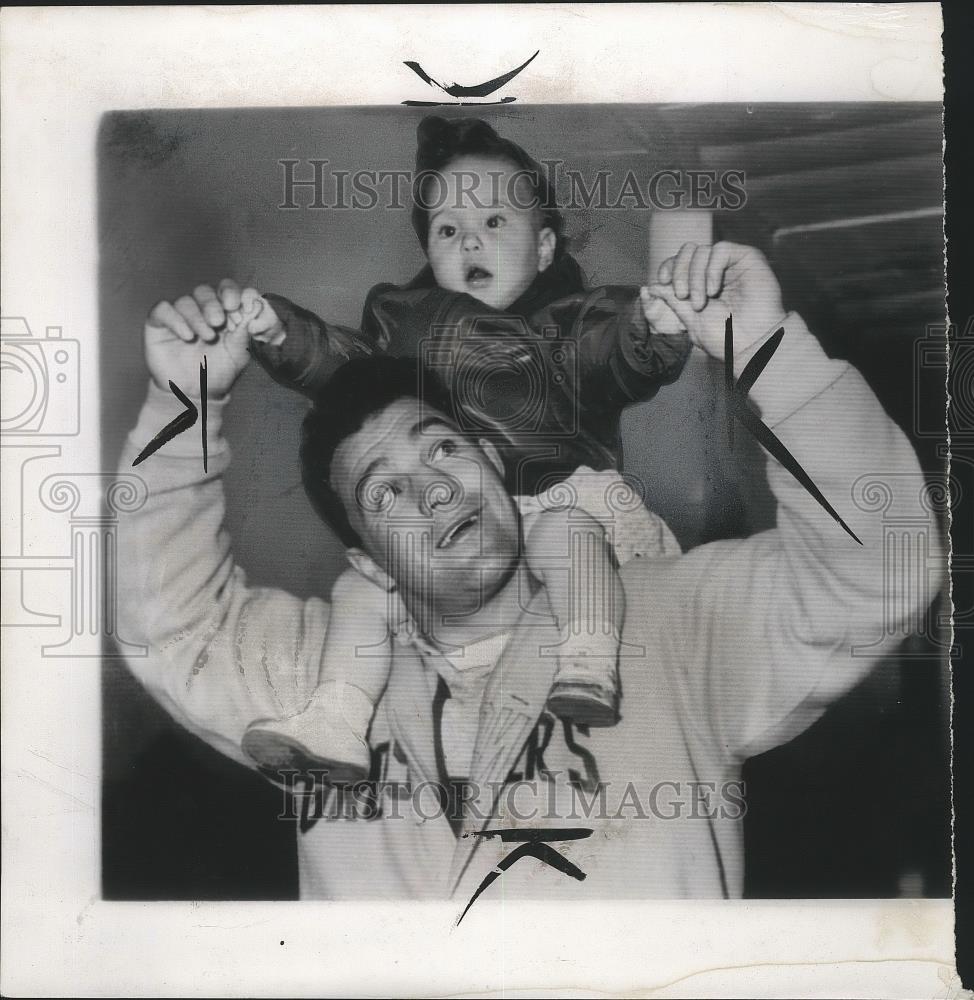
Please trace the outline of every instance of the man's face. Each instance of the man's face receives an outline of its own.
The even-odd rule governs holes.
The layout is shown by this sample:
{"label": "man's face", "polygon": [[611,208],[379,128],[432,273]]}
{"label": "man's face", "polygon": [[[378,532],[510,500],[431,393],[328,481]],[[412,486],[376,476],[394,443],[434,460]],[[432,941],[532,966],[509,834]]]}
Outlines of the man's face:
{"label": "man's face", "polygon": [[540,228],[540,211],[532,206],[536,201],[531,181],[504,159],[466,156],[452,161],[442,173],[445,184],[438,188],[434,180],[428,188],[431,207],[429,222],[427,254],[438,285],[450,291],[465,292],[496,309],[506,309],[527,289],[536,275],[550,264],[554,254],[555,237],[551,228]]}
{"label": "man's face", "polygon": [[417,399],[403,398],[367,420],[361,429],[340,444],[332,461],[331,482],[348,513],[350,523],[362,539],[364,551],[371,564],[395,586],[409,608],[427,607],[446,612],[451,607],[469,609],[478,592],[485,603],[510,577],[519,563],[519,519],[514,502],[504,487],[499,458],[489,444],[482,447],[462,435],[445,415],[421,405]]}

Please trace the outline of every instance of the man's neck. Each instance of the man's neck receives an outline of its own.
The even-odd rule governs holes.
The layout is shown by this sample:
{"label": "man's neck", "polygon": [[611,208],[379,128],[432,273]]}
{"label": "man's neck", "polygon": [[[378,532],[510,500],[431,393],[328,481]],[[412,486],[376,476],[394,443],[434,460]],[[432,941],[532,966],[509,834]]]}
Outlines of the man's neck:
{"label": "man's neck", "polygon": [[523,561],[501,588],[484,603],[479,597],[466,609],[457,605],[456,600],[451,600],[448,607],[442,606],[428,610],[424,620],[431,624],[423,629],[423,618],[417,617],[426,640],[442,650],[466,646],[508,631],[518,622],[539,585]]}

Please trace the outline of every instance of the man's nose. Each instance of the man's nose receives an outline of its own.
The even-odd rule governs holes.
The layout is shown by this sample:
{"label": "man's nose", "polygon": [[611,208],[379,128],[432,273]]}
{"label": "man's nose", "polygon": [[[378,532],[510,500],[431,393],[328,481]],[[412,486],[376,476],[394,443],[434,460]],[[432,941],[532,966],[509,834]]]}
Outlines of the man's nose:
{"label": "man's nose", "polygon": [[482,248],[482,244],[479,235],[475,232],[465,232],[462,238],[461,246],[464,251],[471,250],[478,250]]}

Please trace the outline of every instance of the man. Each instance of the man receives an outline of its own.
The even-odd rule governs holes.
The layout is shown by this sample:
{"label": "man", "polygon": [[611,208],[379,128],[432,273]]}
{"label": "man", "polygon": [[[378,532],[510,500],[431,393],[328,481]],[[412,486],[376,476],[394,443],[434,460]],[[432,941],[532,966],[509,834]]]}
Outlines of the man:
{"label": "man", "polygon": [[[682,556],[629,562],[621,571],[627,606],[621,659],[622,717],[616,726],[590,732],[552,718],[542,710],[553,663],[543,650],[556,639],[518,559],[517,515],[488,450],[467,440],[470,474],[465,490],[485,511],[482,541],[459,560],[420,556],[442,513],[428,499],[458,492],[440,490],[426,432],[452,428],[448,416],[408,394],[385,400],[344,430],[321,471],[336,502],[325,511],[333,522],[346,518],[362,543],[366,569],[398,588],[407,607],[454,629],[439,645],[407,634],[396,642],[393,671],[370,732],[378,790],[365,809],[349,808],[333,788],[306,809],[299,833],[300,888],[305,898],[470,898],[497,865],[523,843],[535,846],[501,876],[504,898],[736,897],[743,891],[741,765],[747,757],[794,738],[863,677],[875,660],[851,656],[851,646],[871,643],[892,607],[905,616],[916,612],[904,582],[884,575],[881,520],[852,504],[852,485],[866,471],[920,474],[912,449],[851,366],[827,358],[798,315],[784,313],[777,280],[756,250],[722,243],[682,248],[643,296],[648,319],[665,305],[679,316],[696,348],[723,359],[726,316],[733,314],[736,376],[780,326],[785,337],[749,393],[761,416],[851,527],[855,540],[775,461],[768,479],[778,501],[777,526],[754,537],[706,544]],[[248,721],[300,711],[315,685],[330,612],[325,602],[247,586],[223,527],[222,473],[230,459],[219,429],[227,394],[247,361],[246,334],[218,332],[241,298],[231,285],[219,296],[202,289],[198,307],[157,305],[146,327],[146,353],[154,385],[122,461],[123,469],[173,413],[164,383],[193,384],[202,349],[208,354],[210,473],[203,475],[197,444],[179,436],[143,465],[149,502],[120,526],[122,627],[152,651],[130,668],[175,717],[218,749],[246,764],[239,743]],[[371,521],[368,479],[378,469],[402,485],[395,546],[385,524]]]}

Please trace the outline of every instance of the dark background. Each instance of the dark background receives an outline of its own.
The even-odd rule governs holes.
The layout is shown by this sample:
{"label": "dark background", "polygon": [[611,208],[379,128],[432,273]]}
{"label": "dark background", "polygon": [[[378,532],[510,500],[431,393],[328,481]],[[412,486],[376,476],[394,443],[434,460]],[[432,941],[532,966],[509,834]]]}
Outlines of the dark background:
{"label": "dark background", "polygon": [[[599,168],[646,177],[660,168],[744,169],[748,204],[740,211],[715,213],[715,236],[760,246],[782,281],[787,306],[802,312],[831,355],[848,358],[861,369],[894,420],[914,439],[925,471],[942,479],[944,364],[917,360],[918,341],[942,345],[944,336],[941,111],[935,104],[757,104],[472,108],[540,159],[559,158],[592,179]],[[124,436],[134,423],[148,383],[139,338],[150,305],[226,275],[287,296],[335,321],[356,326],[366,290],[379,281],[405,282],[424,262],[405,211],[282,211],[282,159],[325,158],[333,170],[411,169],[419,110],[396,108],[116,113],[105,117],[99,136],[103,438],[106,469],[115,467]],[[948,895],[950,890],[948,750],[948,677],[939,635],[915,637],[800,738],[747,763],[746,894],[785,897]],[[294,828],[277,820],[280,793],[185,732],[151,701],[118,661],[105,661],[104,689],[103,888],[106,899],[292,898],[297,894]],[[684,546],[761,529],[771,522],[761,456],[754,445],[727,452],[720,382],[713,365],[697,364],[679,384],[627,412],[623,422],[626,468],[645,483],[648,504],[668,519]],[[250,366],[235,391],[226,426],[235,457],[227,481],[229,527],[238,560],[253,581],[303,594],[326,594],[343,562],[338,544],[314,517],[300,487],[295,444],[304,403]],[[644,283],[651,212],[628,208],[566,213],[573,249],[592,283]]]}

